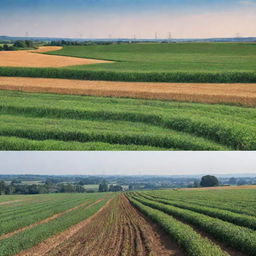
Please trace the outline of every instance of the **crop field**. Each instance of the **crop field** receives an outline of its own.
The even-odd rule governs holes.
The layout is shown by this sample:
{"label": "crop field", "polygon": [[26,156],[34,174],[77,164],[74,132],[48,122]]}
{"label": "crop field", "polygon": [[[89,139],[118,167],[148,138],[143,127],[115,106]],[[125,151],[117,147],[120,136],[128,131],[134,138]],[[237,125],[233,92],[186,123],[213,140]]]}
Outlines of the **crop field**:
{"label": "crop field", "polygon": [[29,93],[0,90],[1,100],[0,106],[1,110],[0,146],[1,150],[71,150],[94,149],[102,150],[106,149],[119,150],[229,150],[256,150],[256,108],[221,105],[217,105],[146,100],[96,97]]}
{"label": "crop field", "polygon": [[94,96],[119,97],[148,99],[171,100],[189,102],[212,103],[218,103],[245,106],[256,107],[256,84],[222,84],[210,83],[206,84],[194,83],[168,83],[146,82],[129,82],[107,81],[72,80],[68,79],[44,78],[8,77],[0,77],[0,89],[5,90],[16,90],[28,92],[40,92],[64,94]]}
{"label": "crop field", "polygon": [[0,51],[0,67],[8,66],[9,67],[60,67],[76,65],[83,65],[99,63],[105,62],[107,61],[100,61],[87,59],[77,58],[58,56],[54,56],[39,54],[45,51],[49,51],[59,49],[62,47],[53,47],[41,47],[36,50],[30,50],[8,51]]}
{"label": "crop field", "polygon": [[160,225],[180,247],[182,247],[187,255],[199,256],[212,255],[247,255],[251,256],[255,255],[256,247],[256,217],[255,213],[256,205],[255,199],[256,195],[256,189],[234,190],[220,190],[198,191],[187,191],[175,190],[138,192],[129,193],[128,196],[132,204],[152,220]]}
{"label": "crop field", "polygon": [[1,196],[2,200],[10,204],[0,205],[0,246],[1,256],[9,256],[13,255],[20,256],[55,256],[60,255],[65,256],[86,255],[95,256],[99,255],[114,256],[128,255],[141,256],[169,256],[173,255],[180,256],[243,256],[247,255],[254,256],[256,243],[255,189],[248,188],[243,190],[229,190],[189,191],[171,190],[117,193],[69,194],[54,194],[19,196],[19,202],[16,196]]}
{"label": "crop field", "polygon": [[80,46],[64,46],[61,50],[49,52],[47,56],[54,55],[74,57],[83,59],[84,58],[112,61],[112,63],[101,63],[97,62],[91,65],[75,64],[60,65],[68,67],[52,68],[24,68],[29,66],[27,64],[19,67],[0,67],[0,75],[5,76],[17,76],[42,77],[79,79],[94,80],[131,81],[174,82],[229,83],[256,83],[256,43],[178,43],[164,44],[142,43],[140,44],[124,44],[102,45]]}

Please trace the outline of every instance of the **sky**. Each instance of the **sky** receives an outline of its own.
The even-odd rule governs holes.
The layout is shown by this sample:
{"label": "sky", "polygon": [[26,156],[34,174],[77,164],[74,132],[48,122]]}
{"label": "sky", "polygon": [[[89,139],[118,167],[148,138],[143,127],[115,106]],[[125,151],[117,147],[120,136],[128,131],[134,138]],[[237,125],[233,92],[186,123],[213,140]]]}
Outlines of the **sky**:
{"label": "sky", "polygon": [[35,0],[0,0],[0,35],[19,36],[44,36],[55,37],[86,38],[155,38],[156,32],[158,38],[168,38],[170,32],[172,38],[195,38],[247,36],[256,36],[256,0],[142,0]]}
{"label": "sky", "polygon": [[75,152],[32,152],[26,151],[20,152],[4,152],[3,150],[0,154],[0,174],[30,174],[67,175],[191,175],[210,174],[214,175],[221,174],[256,174],[256,152],[236,152],[232,151],[228,152],[193,152],[189,151],[165,152],[90,152],[83,151]]}

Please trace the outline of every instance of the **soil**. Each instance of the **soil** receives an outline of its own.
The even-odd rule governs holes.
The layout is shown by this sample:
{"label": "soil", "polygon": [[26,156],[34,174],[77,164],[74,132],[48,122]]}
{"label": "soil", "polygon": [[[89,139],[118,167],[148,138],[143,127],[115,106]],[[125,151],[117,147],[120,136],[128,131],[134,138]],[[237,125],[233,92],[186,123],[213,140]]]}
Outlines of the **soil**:
{"label": "soil", "polygon": [[53,46],[40,47],[40,48],[36,50],[29,50],[7,51],[0,51],[0,66],[17,67],[60,67],[78,65],[83,65],[101,63],[106,63],[111,61],[98,60],[94,59],[81,58],[62,56],[52,55],[40,54],[40,53],[59,50],[63,47]]}
{"label": "soil", "polygon": [[0,77],[0,89],[7,90],[16,90],[28,92],[39,92],[80,95],[101,96],[138,98],[147,99],[172,100],[191,102],[212,103],[225,103],[238,104],[251,107],[256,106],[256,84],[217,84],[183,83],[165,83],[143,82],[123,82],[78,80],[61,79],[39,78],[11,77]]}

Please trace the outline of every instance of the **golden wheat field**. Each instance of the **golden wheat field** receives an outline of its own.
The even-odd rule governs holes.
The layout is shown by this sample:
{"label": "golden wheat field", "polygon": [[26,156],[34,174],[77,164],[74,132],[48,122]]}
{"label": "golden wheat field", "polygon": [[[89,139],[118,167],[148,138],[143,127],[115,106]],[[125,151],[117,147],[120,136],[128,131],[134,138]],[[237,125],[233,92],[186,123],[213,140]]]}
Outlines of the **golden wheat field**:
{"label": "golden wheat field", "polygon": [[101,81],[92,81],[61,79],[39,78],[6,77],[0,77],[0,89],[9,90],[18,90],[28,92],[44,92],[64,94],[99,96],[125,97],[149,99],[172,100],[192,102],[211,103],[229,103],[238,104],[246,106],[256,106],[256,84],[224,84],[176,83],[165,83],[143,82],[123,82]]}
{"label": "golden wheat field", "polygon": [[83,65],[110,62],[108,61],[82,58],[59,56],[42,54],[40,53],[57,50],[59,50],[63,47],[53,46],[46,46],[44,47],[40,47],[35,50],[30,50],[8,51],[0,51],[0,66],[17,67],[60,67],[78,65]]}

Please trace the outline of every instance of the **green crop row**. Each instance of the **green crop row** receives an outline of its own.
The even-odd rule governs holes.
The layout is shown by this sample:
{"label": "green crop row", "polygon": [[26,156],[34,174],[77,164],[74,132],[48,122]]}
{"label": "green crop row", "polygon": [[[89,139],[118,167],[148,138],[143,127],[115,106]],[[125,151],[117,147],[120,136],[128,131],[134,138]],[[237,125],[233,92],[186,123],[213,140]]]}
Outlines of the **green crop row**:
{"label": "green crop row", "polygon": [[34,223],[38,222],[54,215],[54,214],[61,213],[61,212],[72,208],[82,203],[85,203],[85,205],[89,205],[91,201],[87,199],[79,202],[73,200],[60,202],[59,204],[50,204],[46,205],[46,207],[42,209],[38,209],[37,211],[28,211],[24,213],[20,214],[15,214],[15,216],[12,216],[8,218],[2,219],[1,220],[0,225],[1,223],[0,235],[8,233],[20,228],[27,226]]}
{"label": "green crop row", "polygon": [[227,256],[228,254],[222,251],[218,246],[214,244],[206,238],[204,238],[194,231],[190,226],[185,224],[166,214],[161,211],[146,206],[133,198],[132,199],[129,195],[129,199],[133,205],[155,222],[161,226],[170,236],[171,238],[175,240],[178,245],[183,248],[186,253],[186,255],[191,256]]}
{"label": "green crop row", "polygon": [[[0,150],[39,150],[62,150],[60,151],[71,150],[87,151],[94,150],[101,151],[105,150],[109,151],[114,150],[112,151],[120,150],[124,151],[135,150],[145,151],[145,150],[149,151],[151,150],[155,151],[164,150],[164,148],[146,146],[138,145],[129,145],[113,144],[97,142],[87,142],[83,143],[74,141],[70,142],[51,140],[46,140],[40,141],[22,138],[14,137],[8,137],[0,136]],[[173,150],[175,149],[170,149]]]}
{"label": "green crop row", "polygon": [[175,115],[170,114],[167,116],[161,116],[153,114],[142,113],[116,112],[100,111],[80,110],[49,108],[27,107],[5,106],[7,105],[0,107],[2,113],[24,115],[32,117],[69,118],[79,120],[100,120],[105,121],[109,120],[112,121],[123,120],[133,122],[141,122],[147,124],[155,125],[160,127],[167,128],[188,133],[190,133],[210,139],[222,144],[229,146],[235,149],[252,150],[256,147],[256,129],[249,124],[248,125],[236,123],[238,124],[234,128],[233,124],[225,122],[223,119],[222,122],[203,117],[196,119],[183,114]]}
{"label": "green crop row", "polygon": [[71,69],[49,68],[28,68],[0,67],[0,76],[34,77],[53,78],[75,79],[82,80],[92,80],[115,81],[147,82],[174,82],[207,83],[256,83],[256,72],[230,72],[222,73],[190,72],[147,72],[143,73],[129,72],[100,71],[86,70]]}
{"label": "green crop row", "polygon": [[202,206],[195,205],[190,203],[186,203],[180,202],[173,200],[168,200],[160,198],[161,197],[148,196],[143,193],[139,194],[147,199],[174,206],[179,208],[191,210],[200,213],[216,218],[218,218],[228,222],[234,223],[234,224],[250,228],[254,230],[256,230],[256,219],[255,217],[243,215],[220,209],[213,208]]}
{"label": "green crop row", "polygon": [[184,190],[175,190],[155,191],[151,191],[147,192],[148,195],[158,197],[162,199],[170,200],[174,200],[183,203],[188,203],[194,206],[200,206],[223,210],[227,211],[232,212],[246,216],[251,216],[256,217],[255,204],[256,190],[252,188],[253,189],[237,189],[227,189],[205,190],[192,190],[188,191]]}
{"label": "green crop row", "polygon": [[26,230],[18,233],[8,238],[1,240],[0,246],[1,256],[8,256],[13,255],[21,251],[29,248],[41,242],[49,237],[54,235],[65,230],[71,226],[91,216],[95,213],[105,204],[107,199],[106,199],[94,205],[93,205],[86,209],[82,209],[84,208],[75,210],[67,213],[58,218],[48,222]]}
{"label": "green crop row", "polygon": [[164,148],[174,148],[190,150],[225,150],[228,148],[206,139],[190,135],[186,133],[174,131],[169,129],[141,123],[133,123],[125,121],[105,122],[84,120],[82,121],[61,119],[33,118],[11,115],[1,115],[1,121],[3,124],[0,129],[0,136],[13,136],[37,140],[56,140],[67,141],[90,142],[104,142],[112,144],[120,144],[131,145],[129,144],[141,145]]}
{"label": "green crop row", "polygon": [[254,256],[256,249],[256,235],[255,231],[247,228],[238,226],[228,222],[223,221],[217,218],[210,217],[203,214],[197,213],[193,211],[180,208],[156,202],[139,197],[135,197],[138,201],[148,206],[162,211],[173,216],[178,219],[195,226],[208,233],[217,239],[231,247],[235,249],[244,253],[249,256]]}
{"label": "green crop row", "polygon": [[[78,120],[98,120],[99,124],[96,130],[100,127],[108,126],[107,130],[114,130],[113,127],[117,127],[117,122],[124,121],[131,122],[117,128],[118,132],[122,131],[126,135],[140,124],[140,133],[146,134],[145,129],[156,135],[168,130],[186,133],[193,135],[186,139],[188,140],[196,136],[204,138],[237,150],[252,150],[256,148],[256,130],[255,128],[256,112],[254,108],[244,108],[231,106],[227,106],[203,104],[193,104],[168,102],[137,100],[117,99],[90,97],[37,94],[32,94],[2,91],[0,93],[2,97],[1,107],[1,113],[31,117]],[[178,145],[171,148],[184,149]],[[153,129],[153,127],[159,127],[159,130]],[[147,144],[147,146],[157,146],[151,144]],[[118,141],[119,144],[128,144]],[[14,125],[20,127],[18,123]],[[100,141],[108,143],[108,141]],[[158,144],[157,147],[162,147]]]}

